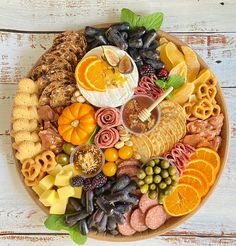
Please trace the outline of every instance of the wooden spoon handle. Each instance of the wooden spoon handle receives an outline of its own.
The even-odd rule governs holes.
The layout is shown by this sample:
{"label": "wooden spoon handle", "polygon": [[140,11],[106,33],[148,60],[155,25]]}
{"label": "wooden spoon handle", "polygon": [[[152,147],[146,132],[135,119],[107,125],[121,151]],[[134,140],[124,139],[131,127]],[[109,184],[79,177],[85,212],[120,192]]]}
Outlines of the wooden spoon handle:
{"label": "wooden spoon handle", "polygon": [[171,93],[174,88],[172,86],[168,88],[155,102],[148,107],[147,111],[148,111],[150,114],[152,110],[161,102]]}

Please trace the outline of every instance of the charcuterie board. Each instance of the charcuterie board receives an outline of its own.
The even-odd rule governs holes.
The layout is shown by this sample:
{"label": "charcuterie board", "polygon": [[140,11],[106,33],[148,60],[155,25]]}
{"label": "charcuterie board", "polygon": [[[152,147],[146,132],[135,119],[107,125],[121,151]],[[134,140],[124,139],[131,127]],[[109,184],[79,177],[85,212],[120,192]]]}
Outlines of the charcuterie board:
{"label": "charcuterie board", "polygon": [[[230,130],[227,109],[221,89],[214,74],[203,60],[182,41],[163,31],[154,32],[142,27],[134,27],[126,23],[106,24],[89,27],[77,32],[67,32],[60,34],[54,39],[52,47],[39,60],[26,78],[20,80],[12,115],[12,141],[17,170],[29,194],[45,213],[63,218],[66,228],[76,228],[82,235],[87,234],[92,238],[109,241],[128,241],[141,240],[165,233],[183,223],[199,209],[211,194],[219,179],[227,160]],[[174,92],[153,111],[148,121],[144,122],[137,120],[141,109],[149,107],[170,85],[174,87]],[[96,217],[102,217],[100,222],[90,222]],[[183,204],[179,205],[178,195],[182,197]],[[50,229],[49,223],[50,217],[44,224]],[[101,225],[106,218],[105,230]],[[187,203],[190,197],[193,203]],[[115,227],[111,229],[112,220]],[[120,42],[119,37],[126,42]]]}

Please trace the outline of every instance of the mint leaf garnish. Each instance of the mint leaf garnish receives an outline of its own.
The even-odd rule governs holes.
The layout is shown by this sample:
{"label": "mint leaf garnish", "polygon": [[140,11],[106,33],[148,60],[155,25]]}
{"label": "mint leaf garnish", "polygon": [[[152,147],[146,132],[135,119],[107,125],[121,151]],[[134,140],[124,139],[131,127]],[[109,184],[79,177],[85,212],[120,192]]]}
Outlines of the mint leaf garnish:
{"label": "mint leaf garnish", "polygon": [[182,86],[183,85],[185,80],[184,77],[183,77],[179,75],[174,75],[176,76],[170,76],[168,79],[167,83],[167,87],[168,89],[171,85],[174,89],[176,89]]}
{"label": "mint leaf garnish", "polygon": [[71,238],[73,241],[74,242],[79,245],[83,245],[86,242],[87,238],[86,236],[82,235],[81,234],[79,230],[78,226],[74,226],[69,229],[69,234]]}
{"label": "mint leaf garnish", "polygon": [[130,24],[131,28],[133,28],[137,27],[138,21],[139,23],[140,16],[139,16],[130,10],[126,8],[123,8],[121,11],[121,16],[120,18],[122,22],[128,22]]}

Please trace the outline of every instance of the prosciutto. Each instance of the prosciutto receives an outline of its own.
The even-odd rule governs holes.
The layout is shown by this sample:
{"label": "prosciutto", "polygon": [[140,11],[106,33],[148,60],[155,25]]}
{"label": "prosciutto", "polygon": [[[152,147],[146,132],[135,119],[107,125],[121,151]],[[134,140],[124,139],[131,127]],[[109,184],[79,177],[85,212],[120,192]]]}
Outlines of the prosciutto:
{"label": "prosciutto", "polygon": [[41,106],[38,110],[38,114],[40,119],[44,121],[48,121],[53,122],[57,121],[59,117],[59,114],[52,109],[49,105],[43,105],[45,106]]}
{"label": "prosciutto", "polygon": [[99,148],[103,149],[113,147],[119,140],[119,135],[118,131],[114,128],[103,128],[105,129],[100,129],[96,136],[95,137],[94,142]]}
{"label": "prosciutto", "polygon": [[121,124],[120,119],[120,110],[117,108],[107,107],[103,107],[105,108],[100,108],[97,112],[96,110],[95,117],[98,124],[101,128],[109,128],[117,126]]}
{"label": "prosciutto", "polygon": [[138,87],[137,87],[134,89],[134,93],[137,95],[145,95],[150,97],[155,100],[163,94],[163,89],[159,87],[155,84],[155,82],[157,79],[156,75],[152,75],[148,76],[143,76],[140,81]]}
{"label": "prosciutto", "polygon": [[181,176],[186,167],[186,164],[190,159],[191,154],[195,152],[195,148],[187,144],[184,144],[179,142],[174,146],[170,152],[165,155],[165,158],[169,159],[175,166],[176,167],[179,174]]}

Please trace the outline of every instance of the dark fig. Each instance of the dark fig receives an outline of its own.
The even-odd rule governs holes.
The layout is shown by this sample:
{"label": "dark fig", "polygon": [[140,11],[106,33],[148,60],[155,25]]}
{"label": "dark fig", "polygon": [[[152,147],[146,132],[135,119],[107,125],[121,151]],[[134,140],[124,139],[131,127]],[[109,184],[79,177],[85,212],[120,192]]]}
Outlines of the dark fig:
{"label": "dark fig", "polygon": [[145,62],[150,65],[154,68],[158,70],[162,69],[163,67],[164,69],[164,64],[159,60],[145,59]]}
{"label": "dark fig", "polygon": [[84,207],[85,209],[86,205],[86,193],[83,189],[81,197],[81,201],[82,207]]}
{"label": "dark fig", "polygon": [[65,216],[65,225],[69,226],[69,227],[73,226],[79,221],[83,219],[84,219],[90,215],[84,210],[80,211],[82,212],[71,214],[69,214]]}
{"label": "dark fig", "polygon": [[87,192],[86,190],[86,209],[87,213],[91,214],[93,212],[94,208],[93,202],[94,194],[92,190],[88,190]]}
{"label": "dark fig", "polygon": [[95,38],[90,36],[86,36],[86,39],[87,43],[90,43],[94,41],[95,39]]}
{"label": "dark fig", "polygon": [[104,214],[104,211],[100,209],[97,209],[95,213],[93,214],[93,218],[95,223],[99,223],[101,220]]}
{"label": "dark fig", "polygon": [[110,233],[114,236],[118,235],[119,234],[118,230],[111,230]]}
{"label": "dark fig", "polygon": [[128,44],[130,48],[134,48],[138,49],[143,47],[143,42],[141,38],[139,39],[132,38],[134,39],[129,39]]}
{"label": "dark fig", "polygon": [[94,228],[96,224],[94,220],[93,215],[91,215],[87,220],[87,225],[89,230],[93,228],[93,226]]}
{"label": "dark fig", "polygon": [[111,192],[113,193],[121,190],[127,186],[130,182],[130,179],[128,175],[124,175],[120,177],[119,177],[116,182],[114,186],[112,187]]}
{"label": "dark fig", "polygon": [[144,64],[143,60],[139,60],[135,62],[138,67],[140,67],[144,65]]}
{"label": "dark fig", "polygon": [[101,220],[97,225],[97,228],[99,232],[105,232],[106,230],[108,218],[108,215],[106,214],[104,214]]}
{"label": "dark fig", "polygon": [[136,62],[142,59],[137,49],[131,48],[128,50],[128,52],[135,62]]}
{"label": "dark fig", "polygon": [[122,57],[119,63],[118,68],[119,72],[123,74],[127,74],[132,72],[133,70],[133,64],[130,58],[126,55]]}
{"label": "dark fig", "polygon": [[94,40],[93,42],[89,43],[88,47],[86,48],[89,50],[90,50],[99,46],[100,46],[100,41],[98,40]]}
{"label": "dark fig", "polygon": [[146,32],[146,28],[144,27],[138,27],[137,29],[131,32],[129,36],[131,37],[129,38],[133,38],[137,39],[142,37]]}
{"label": "dark fig", "polygon": [[128,194],[123,192],[117,192],[106,196],[105,198],[108,202],[112,203],[120,201],[126,201],[127,198],[128,200]]}
{"label": "dark fig", "polygon": [[139,199],[136,195],[130,194],[129,193],[127,200],[126,198],[125,202],[133,205],[134,206],[138,204],[139,203]]}
{"label": "dark fig", "polygon": [[153,41],[157,38],[157,34],[155,30],[151,30],[147,32],[143,38],[143,49],[148,49]]}
{"label": "dark fig", "polygon": [[151,60],[157,59],[155,60],[159,59],[159,56],[157,52],[156,51],[148,50],[140,50],[139,52],[142,58],[153,59]]}
{"label": "dark fig", "polygon": [[99,44],[104,45],[108,44],[108,42],[104,34],[97,34],[99,35],[95,35],[95,39],[99,41]]}
{"label": "dark fig", "polygon": [[112,49],[103,47],[103,50],[104,56],[106,60],[109,64],[110,65],[114,67],[117,66],[120,60],[120,59],[117,53],[114,51]]}
{"label": "dark fig", "polygon": [[113,216],[109,216],[108,219],[107,224],[107,228],[108,230],[112,230],[116,229],[117,226],[115,218]]}
{"label": "dark fig", "polygon": [[86,236],[87,235],[89,231],[86,220],[84,219],[83,219],[79,221],[79,230],[82,235]]}
{"label": "dark fig", "polygon": [[133,205],[131,204],[120,204],[116,206],[115,210],[116,210],[123,214],[126,213],[130,212],[132,209]]}
{"label": "dark fig", "polygon": [[124,224],[125,222],[125,218],[122,213],[121,213],[118,211],[114,211],[113,215],[115,220],[118,224]]}
{"label": "dark fig", "polygon": [[94,37],[96,35],[102,34],[102,31],[101,30],[90,26],[86,26],[85,29],[85,35],[88,36]]}
{"label": "dark fig", "polygon": [[82,206],[79,199],[74,198],[70,197],[69,200],[69,204],[71,204],[71,205],[74,209],[74,210],[78,212],[82,210]]}
{"label": "dark fig", "polygon": [[119,31],[115,30],[116,29],[109,28],[107,32],[106,31],[107,38],[110,43],[115,45],[121,49],[123,50],[127,50],[128,46],[127,42],[125,40]]}
{"label": "dark fig", "polygon": [[[149,47],[148,50],[155,50],[157,53],[157,49],[159,45],[159,42],[156,40],[154,40]],[[159,55],[159,52],[158,53]]]}
{"label": "dark fig", "polygon": [[121,32],[121,34],[124,40],[127,40],[129,35],[128,34],[127,32]]}
{"label": "dark fig", "polygon": [[112,185],[112,182],[110,181],[108,181],[105,185],[100,188],[96,188],[94,191],[94,193],[97,197],[98,196],[111,189]]}
{"label": "dark fig", "polygon": [[131,181],[130,182],[126,187],[121,190],[122,192],[129,193],[135,191],[137,188],[137,183],[133,180]]}
{"label": "dark fig", "polygon": [[122,23],[117,23],[110,26],[110,28],[111,28],[118,31],[128,31],[130,28],[130,26],[128,22],[120,22]]}
{"label": "dark fig", "polygon": [[114,210],[114,206],[107,201],[104,197],[100,196],[100,197],[96,199],[96,203],[100,209],[101,208],[106,214],[110,215],[113,214]]}

